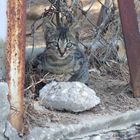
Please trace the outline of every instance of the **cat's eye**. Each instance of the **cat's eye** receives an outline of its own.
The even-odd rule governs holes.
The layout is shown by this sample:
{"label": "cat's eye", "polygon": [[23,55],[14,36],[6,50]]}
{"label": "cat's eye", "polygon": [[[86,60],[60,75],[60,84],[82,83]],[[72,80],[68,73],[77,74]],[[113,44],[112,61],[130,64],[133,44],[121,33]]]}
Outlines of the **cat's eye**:
{"label": "cat's eye", "polygon": [[55,42],[52,42],[53,47],[58,47],[58,45],[59,47],[58,42],[54,41]]}
{"label": "cat's eye", "polygon": [[49,48],[58,48],[58,46],[59,46],[57,41],[53,41],[48,43]]}
{"label": "cat's eye", "polygon": [[70,42],[68,42],[66,46],[66,48],[71,48],[73,44]]}

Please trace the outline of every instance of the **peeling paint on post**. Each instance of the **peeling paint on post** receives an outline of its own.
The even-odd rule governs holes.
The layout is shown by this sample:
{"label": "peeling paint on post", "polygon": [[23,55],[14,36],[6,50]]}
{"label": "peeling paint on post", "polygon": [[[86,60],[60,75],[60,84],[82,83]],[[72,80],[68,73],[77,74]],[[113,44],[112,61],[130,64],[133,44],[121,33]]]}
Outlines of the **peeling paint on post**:
{"label": "peeling paint on post", "polygon": [[11,123],[13,127],[15,127],[20,132],[23,126],[23,113],[24,109],[23,105],[24,105],[23,101],[24,87],[25,67],[25,21],[25,0],[8,0],[7,18],[8,22],[8,27],[7,36],[8,34],[7,41],[7,56],[6,70],[7,74],[6,75],[9,88],[9,99],[11,106],[11,111],[9,117]]}
{"label": "peeling paint on post", "polygon": [[118,0],[119,7],[121,20],[122,25],[122,29],[124,37],[128,62],[130,73],[131,82],[133,90],[133,93],[134,97],[140,97],[140,36],[138,26],[137,18],[135,9],[134,0]]}

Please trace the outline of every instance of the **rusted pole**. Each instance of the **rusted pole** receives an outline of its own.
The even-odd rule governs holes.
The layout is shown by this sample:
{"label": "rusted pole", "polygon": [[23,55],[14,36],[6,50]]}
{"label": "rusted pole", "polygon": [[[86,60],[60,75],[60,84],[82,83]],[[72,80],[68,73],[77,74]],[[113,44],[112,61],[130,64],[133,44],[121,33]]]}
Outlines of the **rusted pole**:
{"label": "rusted pole", "polygon": [[24,84],[25,62],[24,58],[25,52],[25,1],[27,0],[8,0],[7,19],[8,17],[8,29],[7,36],[8,34],[7,41],[7,60],[6,67],[7,75],[6,75],[9,88],[9,100],[11,105],[11,109],[10,116],[9,118],[12,125],[14,127],[19,131],[22,129],[23,125],[23,113],[24,109],[23,104]]}
{"label": "rusted pole", "polygon": [[118,0],[119,7],[121,20],[122,25],[122,29],[124,37],[126,49],[127,56],[130,73],[131,83],[133,89],[133,93],[134,97],[139,97],[140,95],[140,36],[138,26],[136,13],[135,9],[134,0]]}

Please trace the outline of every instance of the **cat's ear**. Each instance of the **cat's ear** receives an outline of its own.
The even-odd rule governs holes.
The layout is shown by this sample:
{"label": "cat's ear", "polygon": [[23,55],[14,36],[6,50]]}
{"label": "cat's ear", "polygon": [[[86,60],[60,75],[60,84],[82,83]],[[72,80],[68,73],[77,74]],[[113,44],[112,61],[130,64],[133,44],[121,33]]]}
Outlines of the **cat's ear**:
{"label": "cat's ear", "polygon": [[43,29],[45,33],[47,29],[47,31],[52,31],[56,30],[56,26],[52,23],[53,22],[49,20],[51,19],[45,18],[44,17],[43,24]]}
{"label": "cat's ear", "polygon": [[46,44],[47,45],[50,39],[50,38],[52,35],[53,34],[56,32],[56,27],[48,18],[44,18],[43,22],[43,26],[44,36]]}
{"label": "cat's ear", "polygon": [[73,25],[69,27],[69,31],[70,31],[77,41],[79,41],[81,29],[81,23],[80,22],[76,22],[74,23],[73,24]]}
{"label": "cat's ear", "polygon": [[70,32],[74,35],[75,38],[79,40],[80,36],[80,34],[83,22],[83,15],[77,6],[81,3],[75,3],[75,1],[73,1],[72,6],[73,4],[72,9],[72,13],[73,21],[71,25],[69,27]]}

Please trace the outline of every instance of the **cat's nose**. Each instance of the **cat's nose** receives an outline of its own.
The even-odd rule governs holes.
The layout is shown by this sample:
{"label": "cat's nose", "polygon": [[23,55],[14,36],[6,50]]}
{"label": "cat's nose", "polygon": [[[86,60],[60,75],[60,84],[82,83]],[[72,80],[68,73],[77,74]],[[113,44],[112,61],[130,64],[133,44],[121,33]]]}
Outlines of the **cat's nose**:
{"label": "cat's nose", "polygon": [[62,57],[65,53],[65,48],[60,48],[60,53]]}

